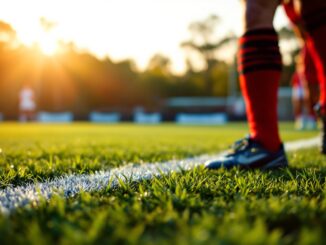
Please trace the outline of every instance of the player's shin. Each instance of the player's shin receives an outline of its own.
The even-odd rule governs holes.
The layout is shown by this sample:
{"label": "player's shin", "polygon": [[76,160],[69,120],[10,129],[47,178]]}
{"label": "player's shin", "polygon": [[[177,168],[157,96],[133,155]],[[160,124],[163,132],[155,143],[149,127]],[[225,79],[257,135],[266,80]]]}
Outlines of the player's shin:
{"label": "player's shin", "polygon": [[278,44],[278,36],[274,29],[270,28],[264,28],[247,31],[240,40],[239,61],[239,65],[240,81],[243,95],[245,99],[247,114],[250,130],[250,137],[256,141],[261,143],[265,148],[271,151],[277,151],[281,143],[278,130],[277,115],[277,93],[282,67],[282,62]]}

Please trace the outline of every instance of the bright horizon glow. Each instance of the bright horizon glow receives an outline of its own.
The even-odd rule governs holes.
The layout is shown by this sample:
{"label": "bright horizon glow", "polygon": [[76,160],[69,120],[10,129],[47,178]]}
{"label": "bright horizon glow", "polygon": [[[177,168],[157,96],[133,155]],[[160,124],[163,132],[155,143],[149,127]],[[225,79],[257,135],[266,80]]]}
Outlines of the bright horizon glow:
{"label": "bright horizon glow", "polygon": [[38,43],[43,54],[47,56],[52,56],[56,54],[57,52],[57,46],[52,42],[41,42],[39,43]]}
{"label": "bright horizon glow", "polygon": [[[51,56],[55,55],[58,51],[59,50],[58,43],[60,41],[54,38],[48,33],[44,32],[45,33],[41,33],[41,34],[34,43],[35,44],[39,47],[42,53],[47,56]],[[28,46],[28,43],[24,43],[27,44]]]}
{"label": "bright horizon glow", "polygon": [[[16,31],[21,42],[27,45],[38,44],[44,53],[51,55],[55,54],[58,41],[74,42],[79,49],[88,51],[100,58],[107,56],[115,61],[126,59],[134,59],[139,69],[144,69],[153,55],[158,53],[168,56],[172,62],[172,69],[176,74],[185,71],[185,51],[181,49],[180,43],[190,38],[188,27],[191,22],[204,19],[211,14],[215,14],[221,17],[221,24],[217,31],[217,35],[222,36],[231,31],[238,34],[242,31],[240,1],[236,0],[227,1],[221,0],[123,0],[116,1],[112,0],[31,0],[27,1],[17,0],[3,2],[0,11],[0,19],[11,24]],[[56,22],[56,26],[49,32],[45,33],[40,24],[40,17]],[[276,18],[276,27],[287,24],[281,11]],[[230,56],[226,50],[221,56],[225,57]],[[198,62],[198,66],[202,65]]]}

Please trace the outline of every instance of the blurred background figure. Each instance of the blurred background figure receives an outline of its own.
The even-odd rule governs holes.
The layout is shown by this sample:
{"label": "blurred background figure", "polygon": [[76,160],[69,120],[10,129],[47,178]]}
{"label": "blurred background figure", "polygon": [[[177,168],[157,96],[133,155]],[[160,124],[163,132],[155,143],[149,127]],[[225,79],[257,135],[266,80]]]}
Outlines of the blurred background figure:
{"label": "blurred background figure", "polygon": [[307,46],[304,47],[299,54],[296,59],[296,70],[292,77],[292,101],[294,110],[295,122],[295,128],[298,130],[313,130],[317,128],[317,118],[313,108],[318,101],[319,95],[319,88],[317,76],[315,67]]}
{"label": "blurred background figure", "polygon": [[302,51],[303,55],[303,61],[304,65],[303,67],[304,71],[304,75],[306,82],[307,97],[308,113],[308,122],[306,128],[307,129],[316,129],[317,127],[317,117],[316,113],[314,109],[315,107],[318,103],[320,94],[319,90],[320,84],[319,79],[317,74],[318,74],[315,62],[314,61],[312,48],[309,48],[310,45],[312,45],[310,41],[307,41],[305,46]]}
{"label": "blurred background figure", "polygon": [[19,120],[22,122],[32,121],[35,120],[36,107],[35,96],[33,88],[29,85],[28,84],[24,84],[19,94],[19,109],[20,113]]}
{"label": "blurred background figure", "polygon": [[317,117],[313,107],[318,103],[319,97],[319,84],[318,73],[315,61],[319,59],[311,39],[307,32],[302,19],[296,10],[295,0],[283,1],[284,10],[292,23],[293,29],[300,43],[301,50],[296,59],[296,70],[292,78],[292,101],[294,110],[295,122],[295,128],[299,130],[313,130],[317,128]]}

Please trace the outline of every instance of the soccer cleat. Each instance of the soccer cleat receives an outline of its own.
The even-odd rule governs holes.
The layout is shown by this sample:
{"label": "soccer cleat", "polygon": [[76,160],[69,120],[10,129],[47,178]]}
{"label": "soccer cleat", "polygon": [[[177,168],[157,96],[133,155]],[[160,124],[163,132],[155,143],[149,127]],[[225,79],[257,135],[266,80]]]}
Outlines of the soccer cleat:
{"label": "soccer cleat", "polygon": [[232,147],[231,151],[224,156],[220,159],[213,161],[207,162],[205,166],[208,169],[218,169],[223,167],[229,169],[234,167],[238,167],[241,169],[259,169],[263,170],[279,168],[287,167],[288,163],[287,159],[283,145],[281,145],[279,150],[275,153],[270,152],[257,142],[249,138],[246,138],[236,142]]}
{"label": "soccer cleat", "polygon": [[316,106],[314,108],[318,116],[320,117],[322,125],[321,128],[321,147],[320,151],[321,153],[326,155],[326,117],[325,108],[320,105],[321,104],[316,104]]}
{"label": "soccer cleat", "polygon": [[326,117],[323,117],[322,120],[321,136],[322,143],[321,146],[321,152],[322,154],[326,154]]}

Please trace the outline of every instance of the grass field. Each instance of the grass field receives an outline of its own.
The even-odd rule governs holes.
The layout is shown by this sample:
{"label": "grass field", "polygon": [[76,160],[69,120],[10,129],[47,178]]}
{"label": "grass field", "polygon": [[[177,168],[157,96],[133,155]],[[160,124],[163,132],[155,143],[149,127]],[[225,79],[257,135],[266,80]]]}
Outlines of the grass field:
{"label": "grass field", "polygon": [[[208,171],[202,168],[134,183],[121,183],[119,187],[94,193],[84,193],[68,199],[58,196],[53,197],[50,201],[43,201],[15,211],[9,215],[0,214],[0,244],[88,244],[93,243],[194,244],[323,244],[326,240],[325,232],[326,224],[326,158],[319,155],[317,148],[289,153],[290,168],[281,170],[264,172],[231,170]],[[194,156],[204,153],[215,153],[223,150],[234,141],[247,133],[246,127],[240,124],[215,127],[184,127],[172,125],[150,126],[138,126],[126,124],[116,125],[97,125],[83,124],[63,125],[13,124],[0,124],[0,189],[11,185],[18,186],[28,183],[44,181],[55,177],[73,173],[79,174],[105,170],[131,163],[157,162]],[[285,141],[315,137],[318,132],[295,132],[292,124],[281,124],[282,136]]]}

